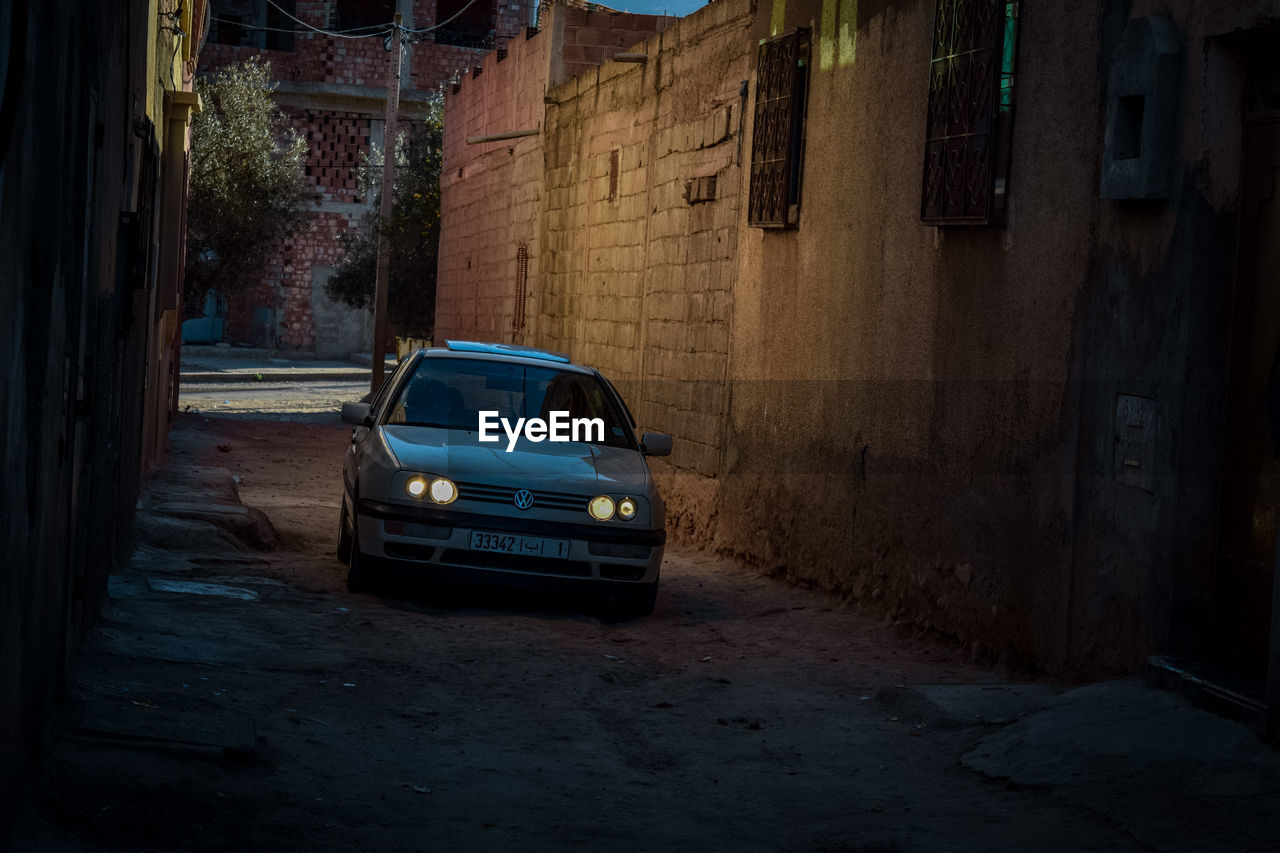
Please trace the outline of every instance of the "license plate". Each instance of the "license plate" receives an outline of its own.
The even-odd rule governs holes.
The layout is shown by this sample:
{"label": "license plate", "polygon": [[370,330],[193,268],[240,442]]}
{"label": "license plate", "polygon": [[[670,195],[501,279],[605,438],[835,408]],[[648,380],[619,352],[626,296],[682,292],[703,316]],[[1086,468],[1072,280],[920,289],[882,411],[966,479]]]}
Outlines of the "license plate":
{"label": "license plate", "polygon": [[560,559],[568,558],[569,553],[569,540],[504,534],[480,531],[472,531],[470,545],[471,550]]}

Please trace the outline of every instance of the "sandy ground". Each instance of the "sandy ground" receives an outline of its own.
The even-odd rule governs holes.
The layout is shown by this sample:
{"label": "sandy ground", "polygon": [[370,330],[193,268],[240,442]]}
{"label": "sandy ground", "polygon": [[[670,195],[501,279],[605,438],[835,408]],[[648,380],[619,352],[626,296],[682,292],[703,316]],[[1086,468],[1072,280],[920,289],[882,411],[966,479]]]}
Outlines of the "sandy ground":
{"label": "sandy ground", "polygon": [[[1016,682],[971,665],[958,648],[908,635],[822,593],[791,587],[708,555],[669,548],[655,614],[645,619],[610,625],[571,605],[541,598],[412,586],[350,596],[333,549],[339,506],[339,464],[351,432],[326,415],[308,423],[186,416],[176,424],[169,468],[152,482],[140,521],[143,539],[133,566],[116,581],[99,629],[88,640],[57,721],[19,847],[56,850],[523,850],[930,850],[1175,848],[1211,840],[1219,822],[1238,823],[1239,813],[1196,823],[1208,836],[1159,832],[1192,805],[1210,816],[1231,793],[1189,802],[1152,777],[1157,803],[1137,826],[1053,783],[1054,764],[1071,745],[1040,746],[1049,779],[1000,769],[1013,721],[1051,704],[1068,686]],[[219,468],[238,479],[239,498],[268,517],[279,537],[270,551],[271,530],[237,505]],[[1269,763],[1260,785],[1236,791],[1250,805],[1280,790]],[[1265,844],[1275,825],[1259,823],[1237,839]],[[1128,787],[1156,772],[1150,764],[1133,769]],[[993,765],[975,770],[970,753]]]}
{"label": "sandy ground", "polygon": [[301,423],[333,423],[342,402],[360,400],[369,390],[367,378],[354,381],[317,381],[230,383],[207,382],[181,387],[180,408],[186,412],[222,418],[258,420],[268,416],[274,421]]}

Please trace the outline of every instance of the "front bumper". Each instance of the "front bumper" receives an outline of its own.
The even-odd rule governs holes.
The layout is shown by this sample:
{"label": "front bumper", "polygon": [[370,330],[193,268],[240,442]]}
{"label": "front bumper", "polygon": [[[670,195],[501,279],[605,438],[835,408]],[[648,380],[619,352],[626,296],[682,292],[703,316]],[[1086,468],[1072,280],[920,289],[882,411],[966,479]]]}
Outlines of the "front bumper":
{"label": "front bumper", "polygon": [[[582,590],[588,587],[627,587],[657,582],[665,544],[665,530],[630,529],[459,512],[429,507],[412,507],[362,500],[355,509],[361,554],[380,568],[411,577],[456,582],[496,584],[524,588]],[[472,531],[532,536],[568,540],[568,557],[561,559],[470,550]]]}

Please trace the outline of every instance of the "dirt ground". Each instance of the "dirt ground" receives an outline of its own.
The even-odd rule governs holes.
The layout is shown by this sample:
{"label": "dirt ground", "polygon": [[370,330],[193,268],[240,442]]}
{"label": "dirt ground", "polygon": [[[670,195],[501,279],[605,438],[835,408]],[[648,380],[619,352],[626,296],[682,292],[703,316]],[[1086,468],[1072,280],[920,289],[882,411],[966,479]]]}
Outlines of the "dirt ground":
{"label": "dirt ground", "polygon": [[[967,768],[960,758],[1001,727],[1066,689],[1063,685],[1014,683],[971,664],[958,648],[907,635],[819,592],[794,588],[711,556],[669,547],[656,611],[651,617],[615,625],[546,598],[404,586],[369,595],[348,595],[333,549],[340,495],[339,464],[351,431],[336,425],[184,417],[174,429],[169,467],[151,485],[140,517],[141,543],[133,566],[114,582],[102,623],[86,643],[51,738],[19,847],[55,850],[516,850],[527,849],[850,850],[1129,849],[1146,846],[1120,821],[1042,786],[1010,783]],[[1008,713],[948,711],[914,687],[949,684],[1012,704]],[[269,517],[279,540],[253,511],[240,508],[221,469],[238,479],[239,499]]]}

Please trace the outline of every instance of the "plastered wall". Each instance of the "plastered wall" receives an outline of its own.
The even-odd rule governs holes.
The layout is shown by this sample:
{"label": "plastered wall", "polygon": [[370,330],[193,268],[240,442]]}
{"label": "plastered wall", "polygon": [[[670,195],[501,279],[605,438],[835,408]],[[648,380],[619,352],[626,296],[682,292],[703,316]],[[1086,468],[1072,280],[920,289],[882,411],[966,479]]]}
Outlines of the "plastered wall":
{"label": "plastered wall", "polygon": [[[834,591],[874,611],[964,642],[977,657],[1063,671],[1131,671],[1152,651],[1198,651],[1208,645],[1236,245],[1246,69],[1280,3],[1102,3],[1085,11],[1020,3],[1013,97],[1012,167],[1003,224],[928,226],[919,218],[935,3],[921,0],[718,1],[631,48],[647,62],[607,62],[557,81],[556,68],[572,70],[567,37],[553,38],[540,135],[509,147],[532,158],[523,171],[492,174],[488,184],[445,183],[446,204],[465,198],[471,222],[501,219],[508,234],[533,234],[538,274],[529,276],[529,319],[523,336],[510,337],[512,266],[440,267],[441,326],[455,333],[563,349],[617,379],[642,424],[676,436],[673,457],[657,461],[674,533],[687,542],[737,556],[761,570]],[[1130,19],[1167,14],[1183,47],[1168,199],[1103,199],[1100,184],[1111,63]],[[757,81],[755,55],[760,40],[801,27],[812,32],[798,220],[793,230],[750,228],[746,202]],[[1123,400],[1140,397],[1151,431],[1140,478],[1117,470]],[[447,104],[446,120],[497,130],[469,79]],[[540,109],[536,92],[503,110]],[[465,175],[474,156],[449,148]]]}

